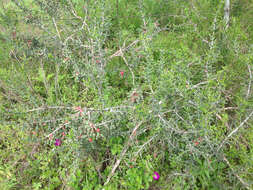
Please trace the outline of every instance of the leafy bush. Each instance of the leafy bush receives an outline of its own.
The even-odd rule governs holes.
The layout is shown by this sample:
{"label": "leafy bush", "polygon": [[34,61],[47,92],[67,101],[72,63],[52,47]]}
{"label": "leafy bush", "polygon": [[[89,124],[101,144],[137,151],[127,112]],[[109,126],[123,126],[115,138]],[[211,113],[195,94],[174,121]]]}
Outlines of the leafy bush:
{"label": "leafy bush", "polygon": [[[0,34],[0,103],[1,128],[0,139],[0,185],[1,189],[135,189],[250,189],[252,185],[252,135],[250,126],[252,121],[252,48],[250,44],[252,31],[244,28],[249,20],[245,21],[241,7],[247,7],[249,1],[236,2],[231,5],[230,26],[226,29],[223,17],[223,2],[210,0],[194,1],[152,1],[148,0],[132,1],[119,0],[91,1],[68,0],[64,1],[38,0],[20,1],[13,0],[1,5],[0,20],[2,24]],[[153,180],[154,171],[160,175],[159,180]]]}

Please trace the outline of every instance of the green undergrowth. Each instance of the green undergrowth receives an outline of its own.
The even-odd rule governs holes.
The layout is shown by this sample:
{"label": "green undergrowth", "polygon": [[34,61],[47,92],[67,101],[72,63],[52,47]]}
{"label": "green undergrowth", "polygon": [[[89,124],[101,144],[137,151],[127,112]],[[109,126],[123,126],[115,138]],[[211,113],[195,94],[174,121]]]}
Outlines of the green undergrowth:
{"label": "green undergrowth", "polygon": [[[0,4],[0,159],[0,189],[33,189],[114,190],[197,189],[253,189],[253,151],[252,110],[253,106],[252,85],[252,33],[250,0],[231,2],[230,22],[228,28],[224,24],[224,1],[212,0],[191,1],[111,0],[99,1],[93,0],[84,2],[79,0],[55,1],[48,0],[6,1]],[[153,180],[154,171],[160,174],[159,180]]]}

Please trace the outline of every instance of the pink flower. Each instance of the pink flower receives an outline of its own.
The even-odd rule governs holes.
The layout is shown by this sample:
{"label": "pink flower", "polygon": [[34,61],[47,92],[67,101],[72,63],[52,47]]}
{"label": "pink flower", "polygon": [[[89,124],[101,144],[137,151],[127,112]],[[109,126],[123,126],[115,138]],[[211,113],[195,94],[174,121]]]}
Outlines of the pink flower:
{"label": "pink flower", "polygon": [[160,176],[157,172],[154,172],[153,179],[155,180],[159,180]]}
{"label": "pink flower", "polygon": [[55,146],[60,146],[62,142],[61,141],[60,139],[56,139],[55,142]]}
{"label": "pink flower", "polygon": [[84,114],[83,113],[83,111],[80,106],[75,107],[75,108],[78,112],[79,110],[80,115]]}
{"label": "pink flower", "polygon": [[123,79],[124,73],[124,71],[120,71],[120,74]]}
{"label": "pink flower", "polygon": [[53,134],[50,134],[49,137],[50,140],[54,139],[53,138]]}

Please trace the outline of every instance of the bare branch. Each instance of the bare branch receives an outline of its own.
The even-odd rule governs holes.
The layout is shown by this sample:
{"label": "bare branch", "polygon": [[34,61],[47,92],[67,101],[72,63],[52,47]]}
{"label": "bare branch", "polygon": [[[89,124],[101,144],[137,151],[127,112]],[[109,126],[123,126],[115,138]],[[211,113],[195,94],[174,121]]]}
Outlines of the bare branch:
{"label": "bare branch", "polygon": [[108,58],[111,59],[112,59],[112,58],[117,56],[121,56],[124,51],[126,51],[131,47],[137,44],[140,40],[136,40],[134,41],[126,47],[125,48],[121,48]]}
{"label": "bare branch", "polygon": [[[223,121],[221,116],[217,113],[216,112],[216,117],[221,121]],[[230,130],[230,127],[226,121],[225,123],[224,123],[228,130],[229,128]]]}
{"label": "bare branch", "polygon": [[109,123],[113,122],[115,120],[108,120],[110,121],[106,121],[101,123],[95,124],[95,127],[101,126],[106,124]]}
{"label": "bare branch", "polygon": [[191,90],[199,87],[200,85],[207,84],[212,80],[215,80],[217,78],[213,78],[208,81],[204,81],[192,86],[192,87],[189,88],[189,90]]}
{"label": "bare branch", "polygon": [[62,41],[61,38],[57,25],[54,18],[52,18],[53,22],[53,23],[57,32],[58,36],[60,40],[61,41]]}
{"label": "bare branch", "polygon": [[224,13],[225,25],[226,23],[225,28],[226,30],[228,27],[229,21],[230,7],[230,0],[225,0]]}
{"label": "bare branch", "polygon": [[128,141],[122,151],[118,159],[114,165],[111,171],[111,172],[107,178],[107,179],[104,185],[107,185],[110,181],[114,174],[121,161],[125,155],[132,141],[136,134],[136,132],[138,129],[143,123],[143,121],[141,121],[132,131],[132,132],[128,140]]}
{"label": "bare branch", "polygon": [[59,130],[64,127],[64,126],[69,124],[69,121],[68,123],[64,123],[64,124],[60,126],[51,133],[44,138],[48,138]]}
{"label": "bare branch", "polygon": [[225,107],[227,108],[223,108],[223,110],[231,110],[235,109],[235,110],[239,108],[237,107]]}
{"label": "bare branch", "polygon": [[[68,109],[75,110],[75,107],[67,106],[44,106],[46,107],[41,107],[32,109],[25,112],[26,113],[37,111],[45,110],[50,109]],[[90,111],[103,111],[118,112],[120,112],[116,110],[118,109],[129,108],[133,108],[133,106],[119,106],[115,107],[111,107],[102,109],[84,108],[83,109],[83,110]]]}
{"label": "bare branch", "polygon": [[236,128],[225,138],[218,148],[217,151],[219,151],[227,140],[235,133],[248,121],[253,114],[253,110],[246,119]]}
{"label": "bare branch", "polygon": [[236,174],[234,170],[231,166],[229,162],[225,156],[224,155],[223,159],[227,164],[229,166],[233,173],[237,178],[244,186],[246,189],[250,190],[251,189],[249,184],[248,184],[241,179],[243,178],[238,177],[240,176]]}
{"label": "bare branch", "polygon": [[36,108],[26,111],[26,113],[37,111],[51,109],[72,109],[72,107],[60,106],[51,106],[47,107],[42,107]]}
{"label": "bare branch", "polygon": [[125,63],[130,71],[132,75],[132,81],[134,87],[135,85],[135,77],[132,69],[129,65],[126,59],[123,54],[123,53],[122,51],[121,56],[123,59]]}
{"label": "bare branch", "polygon": [[250,78],[249,82],[248,89],[246,97],[247,99],[249,97],[251,86],[252,79],[252,75],[250,67],[250,65],[248,65],[248,67]]}
{"label": "bare branch", "polygon": [[152,136],[147,142],[146,142],[142,145],[140,149],[136,152],[135,157],[142,151],[144,147],[152,141],[157,135]]}

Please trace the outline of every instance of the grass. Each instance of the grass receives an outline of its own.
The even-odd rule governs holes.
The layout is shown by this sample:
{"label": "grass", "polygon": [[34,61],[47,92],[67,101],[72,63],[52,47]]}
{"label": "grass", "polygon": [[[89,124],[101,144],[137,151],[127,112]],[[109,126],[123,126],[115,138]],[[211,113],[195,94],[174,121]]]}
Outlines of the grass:
{"label": "grass", "polygon": [[[243,11],[240,7],[250,6],[250,1],[237,1],[231,2],[230,26],[225,28],[223,16],[223,2],[207,0],[197,1],[121,1],[51,1],[47,0],[25,2],[7,1],[1,5],[0,52],[0,129],[0,189],[71,189],[75,190],[106,189],[134,189],[252,189],[252,147],[253,142],[252,129],[252,52],[250,15],[250,9]],[[159,181],[153,179],[154,171],[160,175]],[[61,143],[56,146],[56,139],[60,139]]]}

